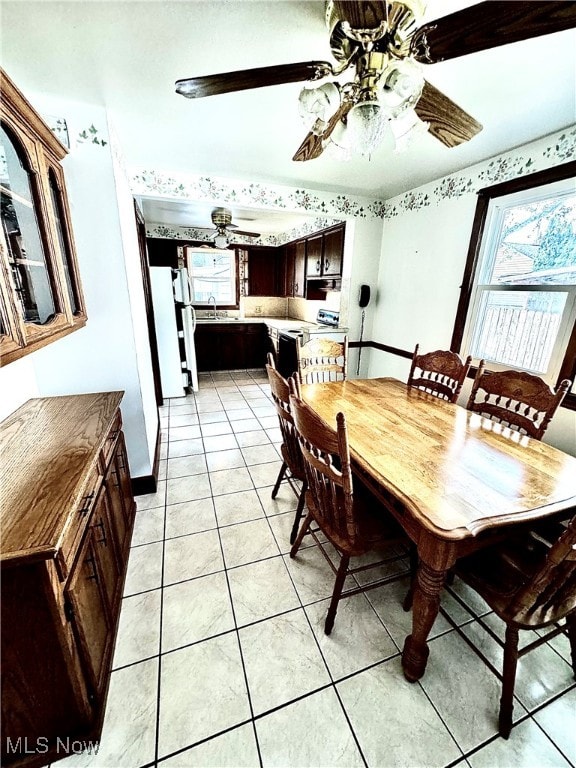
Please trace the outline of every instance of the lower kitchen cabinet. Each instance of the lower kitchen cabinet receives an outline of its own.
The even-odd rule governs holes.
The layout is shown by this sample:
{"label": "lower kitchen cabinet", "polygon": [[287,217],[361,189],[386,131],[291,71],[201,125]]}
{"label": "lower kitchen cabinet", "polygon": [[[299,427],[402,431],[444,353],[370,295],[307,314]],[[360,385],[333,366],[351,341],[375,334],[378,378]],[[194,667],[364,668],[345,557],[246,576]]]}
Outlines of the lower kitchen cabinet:
{"label": "lower kitchen cabinet", "polygon": [[3,458],[3,481],[0,493],[2,531],[1,558],[1,598],[2,766],[42,766],[66,756],[66,743],[98,739],[101,730],[135,511],[119,409],[122,392],[112,392],[31,400],[0,424],[0,448]]}
{"label": "lower kitchen cabinet", "polygon": [[216,322],[198,324],[195,333],[195,343],[198,372],[221,370],[231,370],[253,368],[263,368],[266,362],[267,342],[267,331],[264,323],[245,323]]}

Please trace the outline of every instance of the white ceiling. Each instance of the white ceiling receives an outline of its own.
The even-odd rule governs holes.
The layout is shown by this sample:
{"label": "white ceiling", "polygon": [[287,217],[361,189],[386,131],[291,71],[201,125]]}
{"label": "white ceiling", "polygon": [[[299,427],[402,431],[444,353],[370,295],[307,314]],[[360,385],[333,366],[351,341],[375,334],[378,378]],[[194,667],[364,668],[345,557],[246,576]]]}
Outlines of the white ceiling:
{"label": "white ceiling", "polygon": [[[213,231],[214,227],[211,222],[211,213],[215,207],[214,203],[208,202],[163,200],[159,198],[141,198],[140,203],[144,217],[146,221],[173,227],[185,227],[206,228]],[[232,223],[237,224],[239,230],[259,233],[263,235],[285,233],[296,227],[300,227],[313,220],[317,217],[280,211],[276,212],[242,207],[226,203],[224,207],[232,213]]]}
{"label": "white ceiling", "polygon": [[[576,31],[572,30],[487,51],[426,67],[426,78],[482,123],[485,129],[469,143],[450,150],[426,134],[401,155],[378,150],[370,157],[341,162],[324,153],[319,159],[300,164],[290,160],[306,133],[298,117],[297,98],[302,84],[289,84],[192,100],[174,94],[174,81],[178,78],[315,59],[331,61],[322,0],[219,0],[124,2],[94,0],[79,2],[28,2],[24,0],[2,0],[2,65],[22,90],[40,91],[109,107],[129,166],[270,182],[387,198],[563,128],[576,121]],[[439,17],[473,2],[466,0],[429,0],[426,19]],[[198,210],[203,221],[186,222],[191,226],[209,225],[209,212]]]}

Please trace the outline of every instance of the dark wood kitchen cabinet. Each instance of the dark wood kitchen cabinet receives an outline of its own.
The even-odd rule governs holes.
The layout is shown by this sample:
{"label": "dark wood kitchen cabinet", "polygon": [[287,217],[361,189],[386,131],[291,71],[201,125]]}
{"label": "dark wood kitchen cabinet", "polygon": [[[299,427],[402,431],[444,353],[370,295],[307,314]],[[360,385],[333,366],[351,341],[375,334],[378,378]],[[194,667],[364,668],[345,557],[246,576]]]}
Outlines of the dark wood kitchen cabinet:
{"label": "dark wood kitchen cabinet", "polygon": [[323,247],[323,235],[320,233],[306,239],[306,274],[307,278],[321,277],[322,273]]}
{"label": "dark wood kitchen cabinet", "polygon": [[308,279],[329,277],[334,278],[341,277],[344,240],[344,224],[306,238],[306,275]]}
{"label": "dark wood kitchen cabinet", "polygon": [[322,275],[326,277],[340,277],[342,273],[342,265],[344,241],[344,227],[340,226],[324,232],[323,237],[323,258]]}
{"label": "dark wood kitchen cabinet", "polygon": [[0,448],[3,464],[3,481],[0,491],[0,511],[3,536],[1,546],[2,764],[6,766],[41,766],[66,755],[61,746],[69,740],[97,740],[101,730],[135,510],[119,409],[122,392],[31,399],[0,425]]}
{"label": "dark wood kitchen cabinet", "polygon": [[200,323],[196,326],[195,338],[196,354],[198,371],[232,370],[252,368],[263,368],[266,362],[267,342],[267,331],[264,323],[240,323],[228,322]]}
{"label": "dark wood kitchen cabinet", "polygon": [[290,297],[305,297],[306,268],[306,240],[301,240],[290,243],[285,246],[285,268],[284,295]]}
{"label": "dark wood kitchen cabinet", "polygon": [[282,296],[284,287],[283,274],[284,265],[282,248],[251,246],[246,248],[248,256],[248,296]]}

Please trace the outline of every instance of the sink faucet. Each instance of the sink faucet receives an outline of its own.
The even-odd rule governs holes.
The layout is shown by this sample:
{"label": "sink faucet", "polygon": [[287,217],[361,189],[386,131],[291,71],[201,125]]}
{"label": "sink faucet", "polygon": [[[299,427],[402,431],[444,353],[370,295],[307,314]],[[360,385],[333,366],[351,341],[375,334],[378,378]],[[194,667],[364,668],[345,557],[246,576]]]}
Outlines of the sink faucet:
{"label": "sink faucet", "polygon": [[216,304],[216,300],[214,296],[212,294],[210,297],[209,295],[208,301],[209,305],[212,301],[213,302],[214,314],[214,319],[218,318],[217,317]]}

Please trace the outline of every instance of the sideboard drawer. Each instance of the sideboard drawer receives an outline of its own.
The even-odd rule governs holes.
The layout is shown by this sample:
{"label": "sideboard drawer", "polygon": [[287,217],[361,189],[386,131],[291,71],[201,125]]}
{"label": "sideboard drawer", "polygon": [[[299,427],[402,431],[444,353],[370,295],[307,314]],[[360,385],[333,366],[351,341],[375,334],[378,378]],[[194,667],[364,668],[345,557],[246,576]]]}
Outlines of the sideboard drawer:
{"label": "sideboard drawer", "polygon": [[93,510],[99,490],[102,484],[103,474],[98,461],[88,477],[79,505],[70,517],[68,528],[64,535],[61,548],[59,549],[56,561],[59,577],[63,581],[67,578],[73,563],[74,556],[78,549],[85,529]]}
{"label": "sideboard drawer", "polygon": [[102,450],[102,459],[104,466],[108,466],[111,455],[115,449],[117,439],[122,427],[121,413],[119,409],[116,414],[103,447]]}

